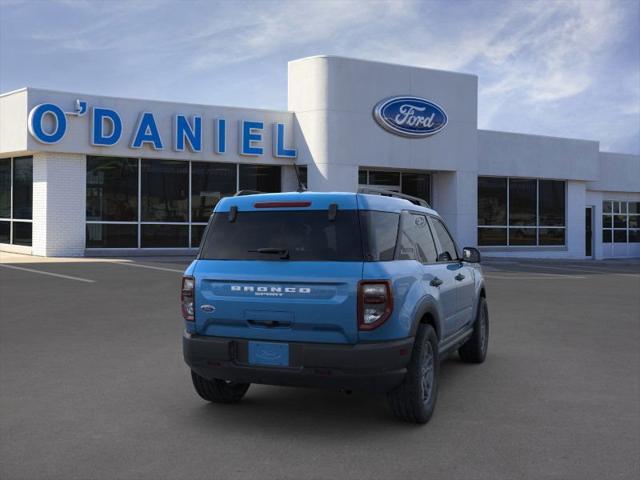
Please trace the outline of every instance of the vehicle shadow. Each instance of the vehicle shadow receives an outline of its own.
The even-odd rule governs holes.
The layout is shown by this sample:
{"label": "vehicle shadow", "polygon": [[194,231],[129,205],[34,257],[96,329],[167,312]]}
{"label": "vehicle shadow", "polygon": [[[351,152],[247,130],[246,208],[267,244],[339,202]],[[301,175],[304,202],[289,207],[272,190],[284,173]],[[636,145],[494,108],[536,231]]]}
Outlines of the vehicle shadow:
{"label": "vehicle shadow", "polygon": [[[362,438],[368,435],[389,431],[399,432],[404,431],[412,432],[421,425],[398,421],[393,415],[386,402],[386,394],[347,393],[317,389],[252,385],[244,399],[237,405],[227,405],[203,403],[195,406],[188,412],[187,417],[201,428],[205,425],[213,430],[228,428],[245,432],[250,431],[294,435],[301,439],[323,437],[329,439],[333,438],[345,440]],[[440,379],[440,395],[447,392],[451,381],[455,381],[455,371],[467,366],[455,357],[443,361]],[[436,422],[443,405],[438,405],[431,423]]]}

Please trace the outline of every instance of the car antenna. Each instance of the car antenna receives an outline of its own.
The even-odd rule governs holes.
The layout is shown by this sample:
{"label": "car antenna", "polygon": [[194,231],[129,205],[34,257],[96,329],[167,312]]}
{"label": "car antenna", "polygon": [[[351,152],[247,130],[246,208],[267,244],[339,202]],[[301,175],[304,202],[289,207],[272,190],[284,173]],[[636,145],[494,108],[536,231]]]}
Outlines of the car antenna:
{"label": "car antenna", "polygon": [[298,185],[297,192],[302,193],[300,192],[304,192],[307,190],[306,186],[302,181],[300,172],[297,164],[293,165],[295,171]]}

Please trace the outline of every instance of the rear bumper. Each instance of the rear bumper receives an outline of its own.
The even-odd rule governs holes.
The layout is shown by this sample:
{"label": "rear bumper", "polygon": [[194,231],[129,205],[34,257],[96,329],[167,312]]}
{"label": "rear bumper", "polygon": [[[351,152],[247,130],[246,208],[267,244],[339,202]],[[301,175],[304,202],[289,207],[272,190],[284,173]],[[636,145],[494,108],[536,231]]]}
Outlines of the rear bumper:
{"label": "rear bumper", "polygon": [[218,378],[232,381],[276,385],[299,386],[360,391],[371,391],[384,392],[396,387],[403,379],[410,359],[414,338],[409,338],[395,341],[370,343],[352,345],[305,343],[289,343],[289,359],[290,366],[286,368],[257,366],[248,364],[248,339],[200,336],[185,332],[183,339],[183,351],[185,361],[194,372],[207,379]]}

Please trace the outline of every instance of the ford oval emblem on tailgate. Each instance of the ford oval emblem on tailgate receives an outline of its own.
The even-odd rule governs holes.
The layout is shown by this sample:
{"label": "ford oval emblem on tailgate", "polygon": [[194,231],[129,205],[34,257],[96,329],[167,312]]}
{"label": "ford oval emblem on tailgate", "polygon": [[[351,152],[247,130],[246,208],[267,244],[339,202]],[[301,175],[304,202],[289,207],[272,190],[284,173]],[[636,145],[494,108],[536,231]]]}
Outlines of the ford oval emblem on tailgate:
{"label": "ford oval emblem on tailgate", "polygon": [[209,313],[215,312],[216,308],[212,305],[205,304],[200,307],[202,311]]}
{"label": "ford oval emblem on tailgate", "polygon": [[374,118],[381,127],[390,132],[402,136],[416,138],[426,137],[437,133],[446,126],[448,119],[443,109],[434,103],[421,98],[409,96],[399,96],[384,99],[376,105],[373,112]]}

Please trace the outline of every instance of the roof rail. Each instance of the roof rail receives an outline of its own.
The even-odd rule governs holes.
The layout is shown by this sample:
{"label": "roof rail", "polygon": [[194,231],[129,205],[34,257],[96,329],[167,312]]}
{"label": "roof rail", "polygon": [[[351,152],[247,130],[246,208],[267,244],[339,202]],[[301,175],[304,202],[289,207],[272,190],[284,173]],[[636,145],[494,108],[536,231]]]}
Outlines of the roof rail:
{"label": "roof rail", "polygon": [[233,195],[236,196],[243,196],[259,194],[264,193],[264,192],[257,191],[253,190],[239,190]]}
{"label": "roof rail", "polygon": [[401,193],[389,190],[379,187],[372,186],[366,185],[368,186],[360,186],[358,189],[358,193],[369,194],[374,194],[384,196],[399,198],[407,200],[414,204],[428,208],[432,208],[424,199]]}

